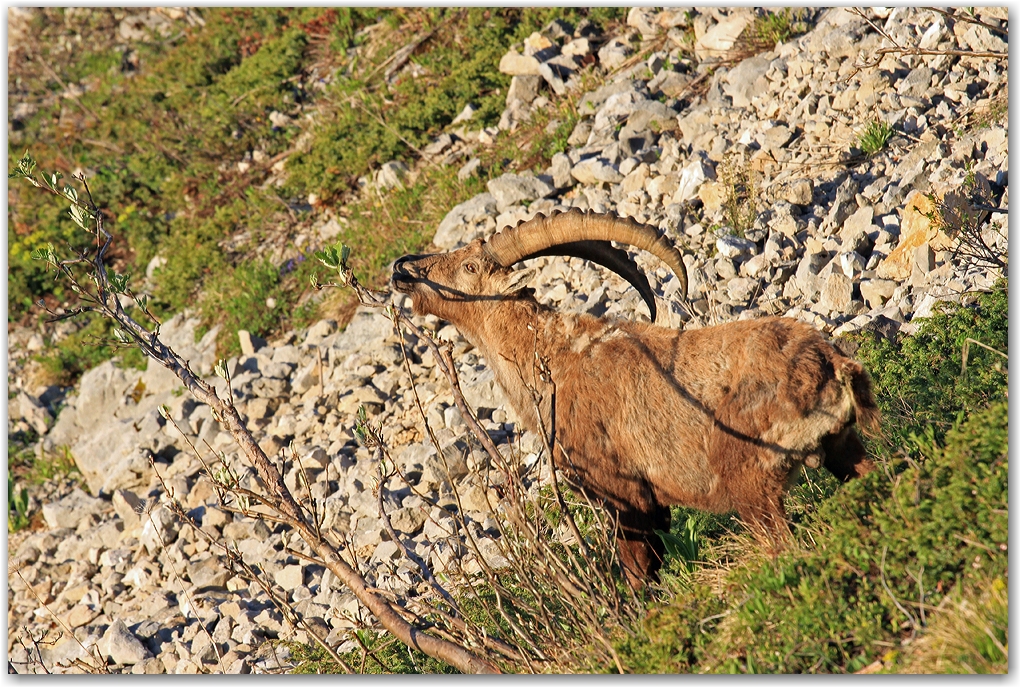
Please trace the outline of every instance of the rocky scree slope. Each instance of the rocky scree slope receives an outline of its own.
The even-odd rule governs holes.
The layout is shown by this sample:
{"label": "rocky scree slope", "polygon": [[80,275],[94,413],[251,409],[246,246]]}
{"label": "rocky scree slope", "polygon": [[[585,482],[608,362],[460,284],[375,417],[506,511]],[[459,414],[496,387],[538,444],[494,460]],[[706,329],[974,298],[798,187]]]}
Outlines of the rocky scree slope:
{"label": "rocky scree slope", "polygon": [[[693,12],[632,10],[624,34],[601,42],[596,61],[611,74],[602,87],[583,95],[568,149],[542,171],[493,178],[487,191],[452,209],[433,238],[436,249],[450,249],[532,216],[572,208],[619,213],[660,227],[683,248],[691,280],[689,310],[676,297],[677,281],[652,256],[636,255],[656,289],[663,322],[684,328],[778,313],[801,319],[834,336],[860,329],[906,334],[942,300],[965,300],[1003,275],[1003,267],[953,257],[956,241],[932,222],[930,191],[941,197],[969,186],[982,191],[992,209],[1008,207],[1008,139],[1004,120],[981,116],[1006,102],[1007,60],[933,55],[887,55],[876,67],[856,68],[888,43],[875,26],[902,44],[944,50],[1005,50],[1005,34],[928,11],[899,8],[870,13],[871,23],[843,8],[824,11],[810,33],[736,62],[719,62],[752,17],[750,11],[710,8]],[[284,534],[267,524],[222,512],[199,460],[156,410],[162,403],[195,443],[221,453],[247,486],[254,482],[231,439],[164,369],[124,370],[109,361],[90,371],[66,399],[45,390],[18,389],[9,406],[9,432],[31,426],[40,433],[39,454],[69,447],[87,488],[55,482],[33,492],[30,507],[42,510],[45,528],[11,535],[9,590],[9,654],[19,670],[40,670],[18,640],[22,630],[38,634],[56,627],[49,612],[57,613],[85,645],[97,644],[115,671],[145,673],[237,672],[268,671],[287,666],[287,650],[268,651],[267,638],[309,639],[284,621],[256,584],[231,576],[202,540],[168,514],[150,456],[165,482],[207,531],[235,543],[245,560],[266,572],[297,610],[320,625],[332,643],[352,648],[347,631],[370,619],[357,600],[324,570],[284,551]],[[325,527],[348,533],[373,585],[403,593],[426,593],[418,572],[382,530],[371,486],[378,467],[351,432],[359,406],[381,427],[393,454],[421,496],[391,480],[384,502],[397,533],[437,571],[477,571],[479,563],[455,535],[448,512],[456,488],[469,525],[483,542],[497,536],[486,493],[493,480],[484,454],[469,441],[451,394],[423,343],[404,333],[412,374],[446,461],[424,436],[403,365],[400,338],[383,312],[362,307],[342,331],[329,319],[267,343],[239,331],[244,355],[226,362],[239,408],[271,458],[291,458],[285,480],[294,488],[301,468],[311,477],[311,494],[325,505]],[[588,39],[552,27],[505,55],[500,68],[515,76],[499,128],[441,136],[433,151],[468,176],[478,167],[473,153],[499,135],[508,135],[557,94],[579,87],[581,64],[592,59]],[[645,315],[638,296],[623,280],[579,260],[541,258],[536,287],[538,300],[568,311],[641,319]],[[452,343],[465,395],[503,450],[518,449],[535,469],[535,488],[548,476],[535,435],[521,433],[489,369],[453,327],[427,316],[418,321]],[[184,313],[164,325],[163,338],[212,380],[215,331],[195,342],[197,320]],[[976,231],[1006,261],[1007,214],[979,209]],[[872,157],[847,155],[876,116],[895,132],[884,148]],[[40,649],[48,670],[83,654],[77,642],[66,636]],[[740,204],[757,208],[745,226],[732,226],[734,188]],[[399,183],[398,165],[388,165],[369,184]],[[984,7],[977,17],[1005,27],[1006,12]],[[497,549],[482,546],[488,565],[502,565]],[[152,507],[151,517],[138,514],[144,501]],[[690,60],[690,28],[697,40]]]}

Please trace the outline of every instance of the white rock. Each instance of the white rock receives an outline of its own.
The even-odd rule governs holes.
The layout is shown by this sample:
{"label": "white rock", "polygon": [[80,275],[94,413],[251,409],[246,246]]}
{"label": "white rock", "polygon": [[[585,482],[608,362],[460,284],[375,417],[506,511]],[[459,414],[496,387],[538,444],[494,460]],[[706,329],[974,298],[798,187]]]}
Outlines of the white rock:
{"label": "white rock", "polygon": [[671,198],[671,202],[679,204],[688,201],[696,196],[700,187],[706,180],[715,179],[714,166],[704,157],[698,157],[684,167],[680,174],[676,191]]}
{"label": "white rock", "polygon": [[588,158],[577,163],[571,170],[571,174],[578,182],[588,185],[593,185],[601,183],[620,183],[624,177],[616,169],[601,158]]}
{"label": "white rock", "polygon": [[152,654],[135,635],[130,632],[122,620],[116,619],[107,629],[99,643],[99,651],[115,663],[123,665],[133,665],[142,661],[147,658],[151,658]]}
{"label": "white rock", "polygon": [[404,162],[397,160],[386,162],[378,171],[376,177],[376,184],[382,189],[402,188],[410,170]]}
{"label": "white rock", "polygon": [[731,235],[726,235],[718,238],[716,242],[716,247],[719,254],[727,258],[734,259],[750,257],[756,253],[756,244],[748,239]]}
{"label": "white rock", "polygon": [[274,576],[275,583],[285,590],[291,591],[303,585],[304,583],[304,571],[301,565],[297,564],[295,565],[287,565],[277,572]]}
{"label": "white rock", "polygon": [[68,495],[57,501],[44,504],[42,508],[43,517],[48,527],[52,529],[77,527],[81,520],[90,515],[97,515],[105,511],[107,506],[103,500],[89,496],[79,488],[74,488]]}

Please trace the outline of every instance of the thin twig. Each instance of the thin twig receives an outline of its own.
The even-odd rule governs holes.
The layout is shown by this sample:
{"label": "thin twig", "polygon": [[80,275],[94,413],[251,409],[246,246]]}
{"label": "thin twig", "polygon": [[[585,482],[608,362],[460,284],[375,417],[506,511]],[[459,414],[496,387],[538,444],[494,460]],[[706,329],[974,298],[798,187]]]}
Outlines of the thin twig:
{"label": "thin twig", "polygon": [[884,589],[891,599],[896,607],[906,616],[914,632],[918,630],[918,624],[916,618],[905,608],[899,602],[894,595],[886,580],[884,572],[884,565],[888,547],[886,544],[883,549],[880,565],[880,579]]}

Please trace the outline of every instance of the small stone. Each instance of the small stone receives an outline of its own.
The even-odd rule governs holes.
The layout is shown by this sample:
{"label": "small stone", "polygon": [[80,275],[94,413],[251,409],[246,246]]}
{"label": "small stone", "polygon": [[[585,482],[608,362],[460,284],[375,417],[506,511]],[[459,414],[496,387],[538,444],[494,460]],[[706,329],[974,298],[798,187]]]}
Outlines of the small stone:
{"label": "small stone", "polygon": [[841,270],[848,277],[852,279],[859,277],[865,268],[866,262],[862,256],[854,251],[845,251],[839,254],[838,258]]}
{"label": "small stone", "polygon": [[522,201],[528,201],[543,198],[553,193],[555,189],[551,184],[539,177],[520,175],[509,173],[488,181],[487,186],[489,192],[495,201],[498,212],[502,212],[509,207],[517,205]]}
{"label": "small stone", "polygon": [[[421,150],[426,156],[433,157],[437,157],[452,147],[454,143],[454,139],[452,135],[448,133],[443,133]],[[406,165],[399,163],[405,170]]]}
{"label": "small stone", "polygon": [[376,185],[382,189],[391,189],[402,188],[410,170],[404,162],[398,160],[394,160],[383,164],[378,171],[376,177]]}
{"label": "small stone", "polygon": [[304,571],[302,565],[288,565],[276,573],[274,577],[276,584],[285,590],[290,591],[296,589],[304,584]]}
{"label": "small stone", "polygon": [[216,557],[209,557],[195,563],[189,564],[187,568],[189,577],[195,589],[217,589],[224,588],[230,573]]}
{"label": "small stone", "polygon": [[372,555],[372,559],[376,561],[390,561],[399,558],[402,553],[400,546],[395,542],[387,540],[382,542],[377,545]]}
{"label": "small stone", "polygon": [[722,236],[717,239],[716,246],[718,253],[723,256],[730,259],[740,259],[749,257],[756,252],[756,244],[748,239],[736,236]]}
{"label": "small stone", "polygon": [[839,272],[832,272],[825,281],[819,300],[819,304],[830,312],[846,314],[850,312],[853,289],[853,282],[845,275]]}
{"label": "small stone", "polygon": [[798,179],[788,183],[783,187],[780,196],[785,200],[795,205],[806,206],[812,204],[814,186],[810,179]]}
{"label": "small stone", "polygon": [[254,335],[247,330],[242,329],[237,331],[240,346],[243,356],[253,356],[259,350],[267,344],[266,340]]}
{"label": "small stone", "polygon": [[312,346],[317,346],[327,337],[336,332],[338,326],[336,320],[325,319],[317,322],[309,328],[305,336],[305,344]]}
{"label": "small stone", "polygon": [[818,277],[821,270],[830,261],[826,250],[806,252],[799,262],[795,275],[795,279],[790,281],[795,283],[800,292],[807,298],[812,298],[821,288]]}
{"label": "small stone", "polygon": [[859,186],[849,174],[836,190],[836,198],[822,224],[822,228],[826,235],[830,234],[837,228],[841,228],[846,220],[858,209],[857,196],[859,192]]}
{"label": "small stone", "polygon": [[411,507],[398,509],[389,514],[391,524],[395,530],[408,535],[413,535],[420,531],[426,519],[426,513],[419,507]]}
{"label": "small stone", "polygon": [[123,665],[133,665],[153,656],[136,636],[130,632],[122,620],[117,619],[108,628],[99,642],[100,652],[115,663]]}
{"label": "small stone", "polygon": [[605,69],[609,71],[616,69],[624,64],[632,51],[629,45],[614,37],[598,50],[598,57],[600,62]]}
{"label": "small stone", "polygon": [[572,164],[568,155],[562,153],[558,153],[551,159],[550,173],[553,179],[553,184],[557,189],[561,189],[573,186],[575,182],[571,172]]}
{"label": "small stone", "polygon": [[97,515],[106,510],[106,503],[101,499],[91,497],[79,488],[74,488],[69,494],[60,500],[42,505],[42,511],[43,517],[48,527],[54,529],[69,527],[77,527],[80,522],[89,515]]}
{"label": "small stone", "polygon": [[727,185],[717,181],[707,181],[699,187],[697,195],[703,204],[704,212],[710,216],[722,208],[729,196],[729,191]]}
{"label": "small stone", "polygon": [[840,236],[844,243],[847,243],[847,238],[861,233],[866,234],[870,233],[874,228],[873,224],[874,210],[873,206],[865,206],[859,208],[850,216],[845,220],[840,231]]}
{"label": "small stone", "polygon": [[764,137],[763,150],[776,151],[786,146],[792,139],[793,133],[786,125],[776,125],[765,131]]}
{"label": "small stone", "polygon": [[315,447],[311,452],[301,457],[301,464],[305,469],[320,470],[325,468],[329,462],[329,456],[323,448],[319,447]]}
{"label": "small stone", "polygon": [[566,56],[575,57],[583,57],[591,52],[591,46],[589,40],[586,38],[575,38],[563,46],[561,53]]}
{"label": "small stone", "polygon": [[637,29],[645,40],[654,38],[660,31],[662,27],[656,22],[656,12],[650,8],[640,7],[633,7],[628,11],[627,21],[627,25]]}
{"label": "small stone", "polygon": [[537,75],[518,75],[512,77],[510,86],[507,93],[506,102],[508,106],[515,100],[519,100],[529,104],[538,96],[542,78]]}
{"label": "small stone", "polygon": [[624,177],[611,165],[601,158],[588,158],[577,163],[571,170],[571,175],[579,182],[586,185],[595,185],[601,183],[620,183]]}
{"label": "small stone", "polygon": [[459,169],[457,173],[458,180],[463,182],[474,176],[478,175],[481,166],[481,162],[480,158],[472,158]]}
{"label": "small stone", "polygon": [[558,52],[556,45],[546,36],[542,32],[534,31],[524,41],[524,51],[525,55],[535,56],[540,61],[547,59]]}
{"label": "small stone", "polygon": [[499,63],[498,68],[500,72],[513,76],[530,75],[539,76],[539,60],[532,56],[523,55],[513,50],[511,50],[503,55]]}
{"label": "small stone", "polygon": [[728,52],[732,50],[737,40],[751,20],[751,15],[745,11],[718,22],[698,38],[694,46],[696,59],[700,62],[710,58],[725,58]]}
{"label": "small stone", "polygon": [[860,284],[860,289],[862,297],[869,307],[874,310],[882,307],[890,299],[898,285],[896,281],[891,280],[873,279],[862,280]]}
{"label": "small stone", "polygon": [[451,122],[452,125],[456,125],[468,121],[472,118],[479,108],[475,105],[469,103]]}
{"label": "small stone", "polygon": [[684,167],[680,174],[677,189],[670,202],[679,204],[688,201],[696,196],[701,185],[708,180],[715,179],[714,166],[704,157],[698,157]]}
{"label": "small stone", "polygon": [[90,623],[101,614],[100,610],[91,607],[85,604],[77,604],[69,611],[65,617],[65,621],[69,627],[73,629],[79,627],[84,626]]}
{"label": "small stone", "polygon": [[131,670],[131,674],[161,674],[165,671],[161,660],[155,657],[149,657],[151,658],[146,658],[134,665]]}
{"label": "small stone", "polygon": [[935,268],[935,254],[930,245],[926,242],[915,249],[914,254],[914,265],[919,272],[926,274]]}

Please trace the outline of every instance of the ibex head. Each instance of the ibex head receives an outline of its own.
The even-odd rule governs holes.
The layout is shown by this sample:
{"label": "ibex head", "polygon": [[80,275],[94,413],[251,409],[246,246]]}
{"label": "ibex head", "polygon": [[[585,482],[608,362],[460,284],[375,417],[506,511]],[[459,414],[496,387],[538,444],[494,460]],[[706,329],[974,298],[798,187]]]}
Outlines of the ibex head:
{"label": "ibex head", "polygon": [[493,236],[487,241],[479,239],[460,249],[446,254],[410,255],[399,259],[393,267],[393,284],[396,289],[411,296],[416,314],[432,314],[451,321],[461,319],[454,316],[462,307],[458,303],[500,300],[531,294],[525,290],[534,273],[532,269],[518,270],[513,267],[519,263],[540,256],[554,255],[580,257],[597,263],[620,275],[639,291],[654,322],[656,311],[653,292],[645,276],[625,251],[612,246],[611,240],[649,251],[664,261],[680,279],[680,296],[687,298],[687,272],[680,253],[658,229],[627,219],[573,210],[547,217],[541,214]]}

